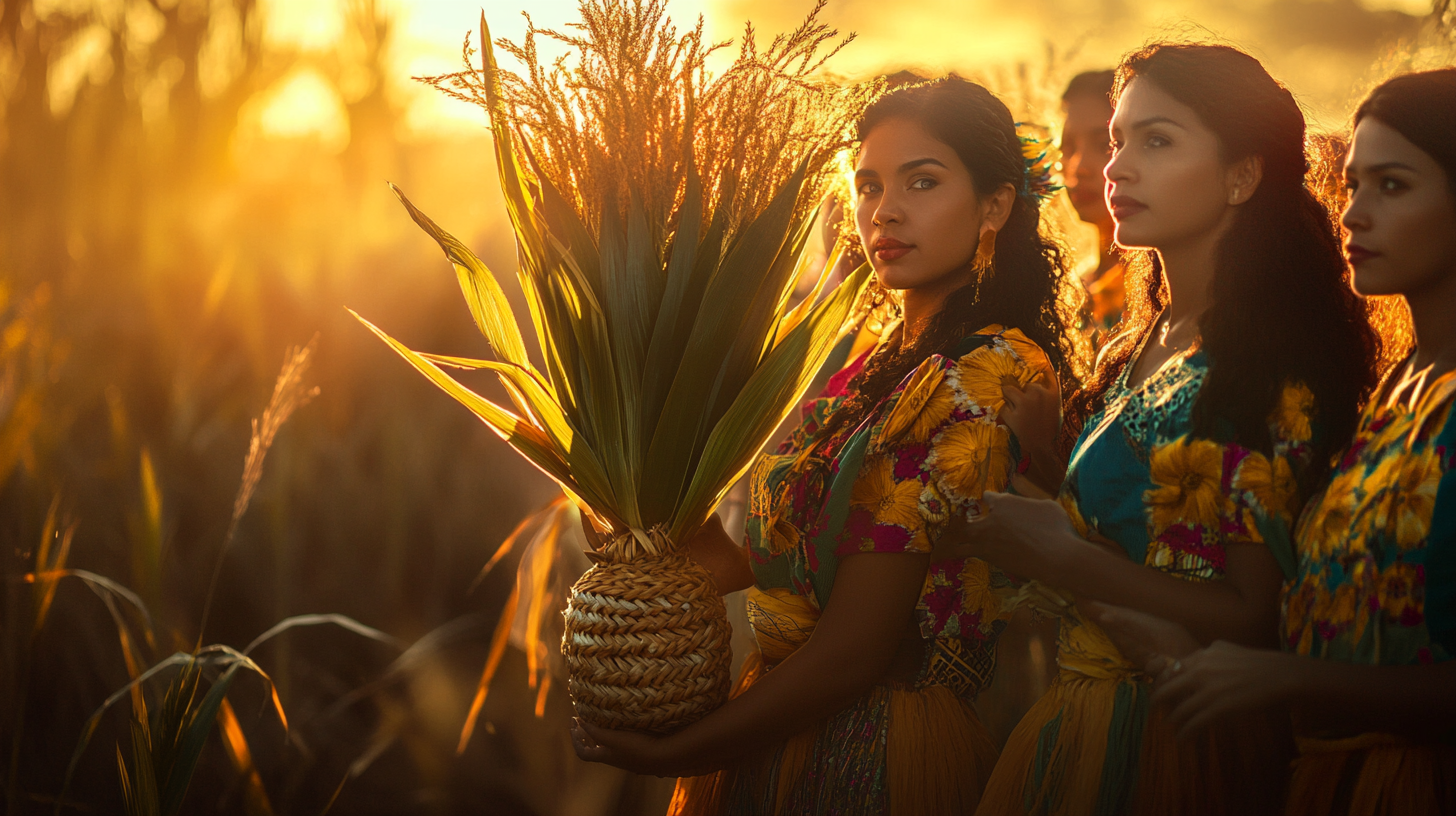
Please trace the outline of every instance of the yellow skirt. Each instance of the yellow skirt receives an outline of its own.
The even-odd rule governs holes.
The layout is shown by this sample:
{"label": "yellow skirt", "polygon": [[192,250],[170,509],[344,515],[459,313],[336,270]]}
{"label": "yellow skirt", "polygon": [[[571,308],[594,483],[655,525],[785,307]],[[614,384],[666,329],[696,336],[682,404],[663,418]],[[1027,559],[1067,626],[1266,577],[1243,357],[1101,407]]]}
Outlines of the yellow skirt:
{"label": "yellow skirt", "polygon": [[1300,756],[1295,762],[1285,816],[1403,816],[1407,814],[1456,815],[1456,747],[1447,745],[1415,744],[1388,735],[1368,734],[1341,740],[1299,739]]}
{"label": "yellow skirt", "polygon": [[[735,767],[704,776],[679,779],[669,811],[670,816],[802,816],[806,814],[924,816],[973,813],[996,760],[995,746],[971,707],[944,686],[932,686],[917,690],[878,685],[850,707],[784,743],[747,758]],[[764,661],[758,652],[748,657],[733,696],[741,693],[764,675]]]}
{"label": "yellow skirt", "polygon": [[1292,747],[1287,718],[1274,714],[1249,716],[1222,725],[1191,741],[1179,742],[1161,714],[1150,706],[1151,688],[1094,625],[1078,620],[1065,620],[1059,646],[1060,673],[1046,694],[1028,711],[1009,738],[982,797],[977,816],[1037,815],[1056,816],[1202,814],[1276,814],[1281,810]]}

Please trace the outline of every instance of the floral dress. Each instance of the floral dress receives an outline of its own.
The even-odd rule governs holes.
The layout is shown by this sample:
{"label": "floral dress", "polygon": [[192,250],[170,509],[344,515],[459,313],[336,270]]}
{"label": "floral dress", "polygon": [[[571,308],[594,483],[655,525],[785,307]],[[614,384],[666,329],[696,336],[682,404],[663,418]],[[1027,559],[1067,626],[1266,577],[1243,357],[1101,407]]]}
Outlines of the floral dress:
{"label": "floral dress", "polygon": [[[1329,485],[1303,515],[1297,534],[1298,574],[1285,589],[1282,614],[1283,647],[1292,653],[1336,661],[1383,666],[1430,665],[1456,656],[1456,444],[1456,423],[1452,417],[1456,371],[1426,386],[1411,405],[1402,399],[1404,388],[1371,403],[1362,414],[1353,442],[1336,465]],[[1292,782],[1291,813],[1316,814],[1344,813],[1352,814],[1456,813],[1456,750],[1450,745],[1414,744],[1390,735],[1309,733],[1301,728],[1300,753]]]}
{"label": "floral dress", "polygon": [[[984,490],[1007,490],[1019,457],[1015,440],[998,418],[1004,385],[1024,386],[1041,377],[1055,377],[1044,353],[1017,330],[991,326],[962,341],[949,355],[931,355],[860,423],[817,441],[818,432],[850,395],[845,386],[863,367],[868,353],[835,376],[821,395],[803,406],[800,425],[772,454],[763,457],[751,471],[747,540],[757,584],[749,593],[748,613],[760,651],[747,662],[739,692],[806,643],[832,592],[839,561],[860,553],[928,553],[950,517],[979,515]],[[914,676],[883,683],[819,726],[728,771],[680,781],[670,813],[796,814],[969,813],[995,760],[995,748],[969,705],[994,672],[996,638],[1007,622],[995,589],[1010,583],[982,560],[933,562],[914,615],[923,657]]]}
{"label": "floral dress", "polygon": [[[1129,387],[1130,362],[1106,395],[1104,407],[1089,418],[1076,445],[1058,498],[1080,536],[1122,551],[1131,560],[1192,583],[1222,580],[1229,546],[1268,546],[1287,573],[1294,567],[1289,532],[1299,473],[1309,460],[1313,396],[1303,385],[1287,386],[1269,422],[1273,449],[1261,453],[1236,444],[1191,437],[1192,409],[1209,370],[1206,353],[1196,350],[1178,355],[1138,387]],[[1208,744],[1178,744],[1149,704],[1151,686],[1099,629],[1072,609],[1064,610],[1058,646],[1059,676],[1009,737],[978,814],[1235,813],[1266,811],[1278,806],[1279,764],[1224,733]]]}

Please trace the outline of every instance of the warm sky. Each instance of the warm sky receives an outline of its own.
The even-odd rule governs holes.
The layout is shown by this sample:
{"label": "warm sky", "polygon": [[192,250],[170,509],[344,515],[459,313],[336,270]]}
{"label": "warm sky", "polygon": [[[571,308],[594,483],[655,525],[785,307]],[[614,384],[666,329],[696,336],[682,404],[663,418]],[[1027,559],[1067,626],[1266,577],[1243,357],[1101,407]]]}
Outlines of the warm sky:
{"label": "warm sky", "polygon": [[[1060,63],[1049,72],[1058,84],[1074,70],[1111,65],[1121,52],[1166,32],[1205,32],[1243,46],[1260,58],[1297,93],[1316,121],[1335,125],[1345,117],[1350,102],[1371,82],[1372,64],[1400,38],[1414,33],[1418,17],[1430,10],[1429,0],[956,0],[912,0],[893,4],[878,0],[832,0],[822,19],[859,37],[833,64],[851,77],[908,67],[931,73],[953,70],[974,76],[1013,77],[1019,63],[1027,65],[1034,83],[1046,70],[1048,52]],[[456,69],[464,33],[474,28],[482,7],[481,0],[384,0],[397,16],[400,31],[391,59],[398,77]],[[723,39],[739,36],[743,21],[751,18],[763,36],[792,28],[812,6],[812,0],[668,0],[669,15],[685,28],[703,14],[711,37]],[[308,48],[329,49],[341,31],[343,0],[270,0],[269,37]],[[301,76],[279,91],[265,115],[265,128],[278,131],[327,130],[335,102],[322,98],[331,92],[316,78]],[[525,29],[521,10],[529,9],[538,26],[555,28],[575,19],[576,0],[485,0],[483,7],[495,35],[517,40]],[[421,89],[413,91],[404,129],[414,135],[481,126],[480,112]]]}

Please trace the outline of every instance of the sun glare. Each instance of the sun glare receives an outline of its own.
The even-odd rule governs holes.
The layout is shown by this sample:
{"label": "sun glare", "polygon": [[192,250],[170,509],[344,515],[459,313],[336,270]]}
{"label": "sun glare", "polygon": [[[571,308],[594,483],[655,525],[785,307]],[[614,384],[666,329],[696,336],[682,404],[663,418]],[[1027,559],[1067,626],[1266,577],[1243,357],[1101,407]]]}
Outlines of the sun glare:
{"label": "sun glare", "polygon": [[317,138],[324,148],[332,152],[342,149],[348,143],[349,135],[346,112],[336,90],[315,68],[298,68],[273,88],[250,101],[242,116],[245,125],[254,125],[262,137],[287,139]]}

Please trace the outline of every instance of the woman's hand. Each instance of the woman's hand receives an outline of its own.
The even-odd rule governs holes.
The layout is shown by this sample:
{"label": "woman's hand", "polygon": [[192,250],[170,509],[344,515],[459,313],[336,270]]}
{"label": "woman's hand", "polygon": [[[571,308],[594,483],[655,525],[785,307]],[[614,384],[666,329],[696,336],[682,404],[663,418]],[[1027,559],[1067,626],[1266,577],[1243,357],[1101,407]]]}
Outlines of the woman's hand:
{"label": "woman's hand", "polygon": [[746,589],[754,584],[754,577],[746,550],[731,539],[724,531],[720,517],[715,512],[685,544],[689,556],[708,571],[720,595]]}
{"label": "woman's hand", "polygon": [[678,744],[675,735],[659,736],[627,731],[615,731],[594,726],[574,717],[570,731],[576,755],[584,761],[604,763],[638,774],[665,777],[691,776],[707,772],[707,769],[693,769]]}
{"label": "woman's hand", "polygon": [[1153,697],[1154,703],[1169,706],[1168,720],[1177,730],[1179,738],[1186,738],[1233,713],[1261,709],[1290,702],[1297,694],[1303,682],[1303,673],[1314,661],[1271,650],[1247,648],[1224,641],[1217,641],[1210,646],[1172,663],[1163,673]]}
{"label": "woman's hand", "polygon": [[1010,428],[1030,465],[1024,478],[1040,488],[1040,492],[1055,495],[1065,476],[1066,464],[1057,453],[1057,445],[1062,423],[1060,390],[1055,378],[1043,377],[1023,389],[1012,386],[1003,386],[1004,404],[998,418]]}
{"label": "woman's hand", "polygon": [[1077,605],[1084,615],[1103,630],[1128,660],[1153,677],[1166,676],[1171,667],[1181,666],[1181,661],[1198,650],[1201,644],[1183,626],[1160,617],[1123,607],[1083,599]]}
{"label": "woman's hand", "polygon": [[972,522],[958,516],[953,518],[936,541],[933,556],[935,560],[951,560],[972,557],[980,558],[1013,575],[1058,584],[1052,573],[1067,542],[1081,543],[1065,511],[1055,500],[1034,499],[988,490],[982,497],[983,513]]}

